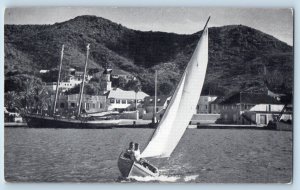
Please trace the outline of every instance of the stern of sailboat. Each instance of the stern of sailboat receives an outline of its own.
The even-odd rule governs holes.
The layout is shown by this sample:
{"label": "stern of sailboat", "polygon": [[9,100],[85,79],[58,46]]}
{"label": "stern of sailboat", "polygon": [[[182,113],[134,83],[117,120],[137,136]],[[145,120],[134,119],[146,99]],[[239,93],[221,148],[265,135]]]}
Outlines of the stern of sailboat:
{"label": "stern of sailboat", "polygon": [[118,160],[118,167],[122,176],[124,177],[128,177],[134,163],[134,161],[132,161],[129,155],[125,152],[126,153],[122,152],[121,153]]}
{"label": "stern of sailboat", "polygon": [[138,176],[143,177],[150,176],[154,177],[159,176],[159,172],[158,168],[157,168],[145,160],[143,158],[140,162],[136,162],[131,159],[129,154],[125,152],[122,152],[119,157],[118,162],[118,167],[122,176],[125,177]]}

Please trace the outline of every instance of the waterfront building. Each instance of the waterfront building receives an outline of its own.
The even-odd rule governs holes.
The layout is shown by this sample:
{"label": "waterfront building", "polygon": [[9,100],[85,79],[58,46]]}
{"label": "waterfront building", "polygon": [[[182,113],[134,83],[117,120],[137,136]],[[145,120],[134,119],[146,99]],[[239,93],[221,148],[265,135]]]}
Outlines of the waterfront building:
{"label": "waterfront building", "polygon": [[218,98],[216,97],[218,96],[212,95],[202,95],[204,96],[200,96],[197,106],[197,114],[209,113],[213,113],[212,110],[212,108],[211,103]]}
{"label": "waterfront building", "polygon": [[130,108],[135,107],[135,104],[139,105],[144,101],[145,97],[149,96],[149,95],[141,91],[136,92],[132,90],[130,91],[123,90],[119,88],[114,88],[109,91],[107,97],[107,102],[108,110],[112,110],[119,111],[126,110]]}
{"label": "waterfront building", "polygon": [[[224,123],[233,124],[252,124],[267,125],[269,121],[274,119],[274,118],[279,116],[283,110],[284,105],[275,98],[271,97],[264,93],[256,93],[243,92],[237,93],[231,95],[224,99],[219,102],[219,106],[221,115],[220,122]],[[284,118],[292,119],[292,113],[290,112],[282,115],[281,117],[286,117]]]}
{"label": "waterfront building", "polygon": [[[170,101],[171,97],[172,96],[157,96],[156,108],[156,112],[160,112],[165,109],[166,109],[166,108]],[[143,104],[144,108],[147,114],[148,113],[153,113],[154,109],[154,105],[155,97],[153,96],[148,96],[150,97],[145,97]]]}
{"label": "waterfront building", "polygon": [[[89,113],[95,113],[100,112],[107,111],[106,102],[106,96],[98,95],[91,95],[83,94],[82,101],[81,109],[84,114],[84,112]],[[58,100],[57,107],[57,112],[60,113],[71,115],[75,115],[78,109],[79,95],[80,94],[72,94],[70,95],[60,95]]]}

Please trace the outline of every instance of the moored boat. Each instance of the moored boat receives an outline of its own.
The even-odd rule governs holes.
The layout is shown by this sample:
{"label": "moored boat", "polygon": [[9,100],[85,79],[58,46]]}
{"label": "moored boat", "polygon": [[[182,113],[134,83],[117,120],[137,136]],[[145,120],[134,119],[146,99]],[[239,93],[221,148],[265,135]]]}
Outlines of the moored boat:
{"label": "moored boat", "polygon": [[54,117],[30,114],[24,114],[23,117],[27,123],[27,126],[33,128],[96,128],[111,128],[119,124],[119,120],[89,120],[88,118],[84,118],[76,119],[70,118]]}

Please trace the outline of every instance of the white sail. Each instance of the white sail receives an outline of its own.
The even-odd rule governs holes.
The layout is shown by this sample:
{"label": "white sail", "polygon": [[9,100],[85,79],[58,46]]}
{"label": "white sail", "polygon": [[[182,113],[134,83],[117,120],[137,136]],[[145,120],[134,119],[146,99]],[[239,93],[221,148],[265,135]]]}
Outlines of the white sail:
{"label": "white sail", "polygon": [[140,157],[169,157],[177,145],[184,133],[192,117],[196,110],[196,108],[203,85],[205,77],[208,60],[208,30],[209,29],[205,28],[194,52],[189,63],[188,64],[179,84],[164,115],[157,128],[152,138],[147,146],[142,153]]}

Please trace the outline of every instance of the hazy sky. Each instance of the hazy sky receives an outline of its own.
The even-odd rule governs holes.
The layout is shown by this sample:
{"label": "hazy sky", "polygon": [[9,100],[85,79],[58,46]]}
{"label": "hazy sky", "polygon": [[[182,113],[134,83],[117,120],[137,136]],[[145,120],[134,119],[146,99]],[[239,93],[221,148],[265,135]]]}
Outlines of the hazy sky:
{"label": "hazy sky", "polygon": [[271,35],[291,45],[293,44],[293,11],[290,9],[280,9],[228,8],[196,7],[138,7],[66,7],[51,7],[47,8],[14,8],[6,9],[5,16],[5,24],[53,24],[56,22],[62,22],[80,15],[94,15],[106,18],[114,22],[119,23],[129,28],[145,31],[161,31],[178,33],[183,34],[189,34],[194,33],[202,29],[207,18],[210,14],[211,18],[209,23],[209,27],[214,26],[219,26],[236,24],[240,24],[255,28]]}

